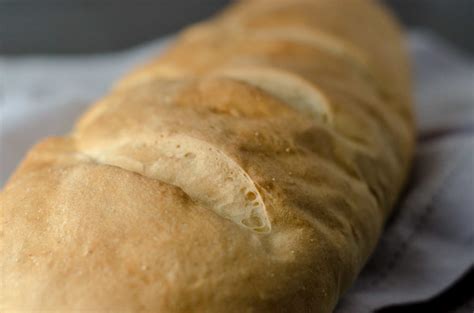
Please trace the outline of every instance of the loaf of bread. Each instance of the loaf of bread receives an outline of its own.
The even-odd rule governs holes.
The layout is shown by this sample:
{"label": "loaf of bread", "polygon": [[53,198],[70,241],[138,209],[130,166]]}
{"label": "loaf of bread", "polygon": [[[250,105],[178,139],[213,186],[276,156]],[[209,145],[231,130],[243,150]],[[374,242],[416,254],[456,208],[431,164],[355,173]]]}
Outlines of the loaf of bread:
{"label": "loaf of bread", "polygon": [[237,2],[216,17],[185,30],[163,55],[123,78],[81,118],[68,136],[44,139],[30,151],[1,193],[0,236],[0,259],[1,273],[0,312],[75,312],[256,313],[294,312],[329,313],[356,277],[373,250],[385,222],[399,196],[409,170],[414,145],[409,66],[398,25],[382,6],[371,0],[246,0]]}

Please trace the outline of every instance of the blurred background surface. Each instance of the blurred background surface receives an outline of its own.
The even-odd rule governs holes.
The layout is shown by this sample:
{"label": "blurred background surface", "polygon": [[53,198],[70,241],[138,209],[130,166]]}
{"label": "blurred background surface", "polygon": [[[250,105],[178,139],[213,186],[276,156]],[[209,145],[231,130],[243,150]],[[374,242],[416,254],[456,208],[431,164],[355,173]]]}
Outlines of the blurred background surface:
{"label": "blurred background surface", "polygon": [[[126,48],[176,31],[188,24],[208,16],[229,2],[229,0],[0,0],[0,54],[52,53],[84,53],[108,51]],[[394,9],[408,27],[426,27],[433,30],[452,43],[470,54],[474,54],[474,0],[383,0]]]}

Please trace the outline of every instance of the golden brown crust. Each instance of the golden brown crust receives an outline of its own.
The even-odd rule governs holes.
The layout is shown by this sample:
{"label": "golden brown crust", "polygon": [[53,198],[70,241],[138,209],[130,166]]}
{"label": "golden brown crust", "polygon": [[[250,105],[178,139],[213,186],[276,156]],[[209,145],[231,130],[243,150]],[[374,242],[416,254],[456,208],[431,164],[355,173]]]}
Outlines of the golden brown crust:
{"label": "golden brown crust", "polygon": [[163,56],[124,78],[108,96],[98,102],[80,119],[70,136],[46,139],[32,149],[1,194],[0,263],[3,273],[0,312],[40,311],[71,312],[78,310],[175,313],[180,312],[308,312],[329,313],[354,279],[371,252],[406,179],[413,148],[413,133],[408,65],[397,26],[379,5],[365,0],[257,0],[238,3],[214,19],[189,30]]}

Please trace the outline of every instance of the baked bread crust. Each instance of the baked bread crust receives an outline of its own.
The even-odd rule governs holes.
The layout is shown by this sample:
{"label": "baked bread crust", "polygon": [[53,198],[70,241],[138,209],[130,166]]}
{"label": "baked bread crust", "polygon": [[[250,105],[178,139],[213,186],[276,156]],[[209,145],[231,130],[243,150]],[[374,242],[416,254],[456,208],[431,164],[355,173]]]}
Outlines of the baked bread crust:
{"label": "baked bread crust", "polygon": [[411,160],[414,143],[409,67],[399,28],[387,12],[375,2],[362,0],[260,0],[238,2],[215,18],[187,29],[164,55],[123,78],[109,94],[89,109],[68,136],[45,139],[32,149],[0,194],[0,263],[2,270],[1,312],[92,310],[96,312],[218,312],[331,312],[340,296],[351,284],[370,255],[406,179]]}

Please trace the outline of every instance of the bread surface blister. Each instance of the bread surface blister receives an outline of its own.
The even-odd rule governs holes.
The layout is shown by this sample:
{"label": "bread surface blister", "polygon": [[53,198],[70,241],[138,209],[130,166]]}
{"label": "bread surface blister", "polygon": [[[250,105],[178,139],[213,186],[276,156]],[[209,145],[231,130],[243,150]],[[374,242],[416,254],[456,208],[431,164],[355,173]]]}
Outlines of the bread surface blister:
{"label": "bread surface blister", "polygon": [[377,3],[365,0],[250,0],[237,2],[218,16],[185,30],[163,55],[122,78],[109,93],[80,118],[70,135],[45,139],[30,151],[1,193],[0,240],[2,276],[0,312],[50,311],[59,312],[93,311],[98,312],[298,312],[331,313],[342,293],[350,286],[371,253],[406,180],[414,146],[409,67],[397,22]]}

